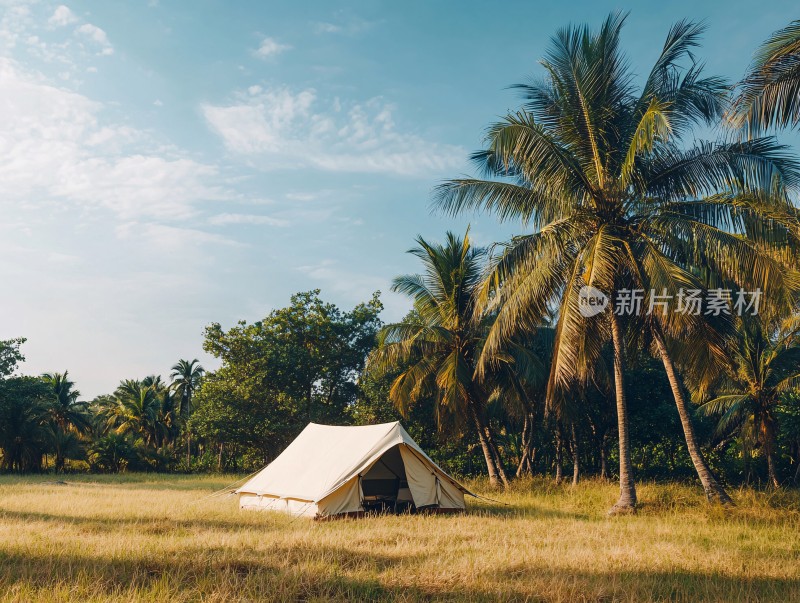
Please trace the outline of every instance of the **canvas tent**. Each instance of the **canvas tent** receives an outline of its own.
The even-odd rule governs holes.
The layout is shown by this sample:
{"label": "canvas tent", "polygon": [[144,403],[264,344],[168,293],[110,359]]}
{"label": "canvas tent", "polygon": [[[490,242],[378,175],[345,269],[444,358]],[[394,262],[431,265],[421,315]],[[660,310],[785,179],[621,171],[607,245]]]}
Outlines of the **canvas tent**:
{"label": "canvas tent", "polygon": [[323,518],[346,514],[359,514],[371,509],[378,503],[382,505],[409,505],[418,510],[459,511],[465,508],[465,494],[472,494],[447,474],[428,457],[398,422],[367,426],[332,426],[310,423],[294,441],[271,463],[238,489],[240,508],[281,510],[296,515]]}

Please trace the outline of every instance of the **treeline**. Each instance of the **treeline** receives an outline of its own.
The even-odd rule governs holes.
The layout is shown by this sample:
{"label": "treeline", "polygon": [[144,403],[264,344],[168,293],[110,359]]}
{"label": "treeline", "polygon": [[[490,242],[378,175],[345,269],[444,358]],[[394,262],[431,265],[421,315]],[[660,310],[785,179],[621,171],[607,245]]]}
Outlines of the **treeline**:
{"label": "treeline", "polygon": [[[196,361],[176,362],[167,381],[157,376],[122,381],[113,393],[84,402],[67,372],[35,377],[10,376],[22,360],[21,339],[0,343],[0,449],[3,470],[21,472],[207,471],[249,472],[271,461],[310,421],[333,424],[367,424],[399,420],[438,463],[457,475],[485,475],[488,467],[476,427],[462,401],[450,401],[433,374],[420,375],[415,396],[400,391],[421,358],[411,358],[392,364],[390,371],[377,365],[388,338],[402,325],[409,328],[404,341],[419,337],[422,308],[417,308],[397,325],[383,325],[379,317],[382,308],[378,295],[346,312],[322,300],[319,290],[293,295],[290,305],[253,324],[240,323],[227,331],[215,323],[206,328],[204,348],[222,361],[221,369],[206,374]],[[507,477],[546,474],[557,480],[578,480],[581,476],[618,477],[617,416],[611,382],[601,380],[556,407],[547,407],[546,392],[554,335],[551,327],[542,327],[526,349],[524,373],[519,375],[517,392],[508,391],[515,386],[501,381],[502,373],[470,385],[484,398],[485,425],[495,442],[501,466]],[[663,366],[643,349],[632,355],[626,373],[633,469],[640,478],[691,479],[695,474]],[[770,479],[765,447],[751,425],[762,418],[744,413],[735,421],[719,422],[719,413],[694,412],[692,419],[711,468],[727,484],[768,484]],[[770,411],[775,423],[774,472],[779,484],[797,484],[800,462],[800,396],[794,390],[778,396]],[[445,358],[428,349],[433,372],[440,374]],[[450,247],[463,247],[466,241],[452,236]],[[612,350],[607,347],[602,354],[610,365]],[[446,246],[428,246],[433,251],[447,251]]]}
{"label": "treeline", "polygon": [[[169,384],[159,376],[123,380],[112,394],[100,396],[90,401],[84,401],[67,371],[39,376],[19,376],[14,374],[24,358],[20,348],[25,338],[0,341],[0,469],[13,472],[74,471],[120,472],[124,470],[163,471],[191,467],[191,433],[188,428],[191,398],[204,372],[198,362],[181,360],[173,366]],[[186,457],[180,458],[181,445],[186,445]]]}

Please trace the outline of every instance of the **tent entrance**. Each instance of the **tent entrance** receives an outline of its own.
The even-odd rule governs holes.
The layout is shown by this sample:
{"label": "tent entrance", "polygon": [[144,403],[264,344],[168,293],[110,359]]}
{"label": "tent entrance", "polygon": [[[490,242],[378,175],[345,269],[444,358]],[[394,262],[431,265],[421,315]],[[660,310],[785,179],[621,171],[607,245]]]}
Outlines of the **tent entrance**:
{"label": "tent entrance", "polygon": [[400,448],[401,445],[396,445],[385,452],[360,479],[362,508],[368,512],[392,512],[399,513],[417,511],[406,473],[406,468]]}

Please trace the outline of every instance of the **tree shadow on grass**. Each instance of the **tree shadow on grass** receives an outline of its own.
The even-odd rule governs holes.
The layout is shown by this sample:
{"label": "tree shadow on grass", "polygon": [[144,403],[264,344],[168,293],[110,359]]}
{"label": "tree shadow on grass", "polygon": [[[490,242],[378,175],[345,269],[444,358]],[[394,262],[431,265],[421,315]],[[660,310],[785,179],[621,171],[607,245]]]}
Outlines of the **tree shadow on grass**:
{"label": "tree shadow on grass", "polygon": [[244,531],[257,527],[266,531],[272,528],[280,529],[287,523],[282,516],[275,516],[275,522],[258,522],[242,521],[238,515],[227,519],[180,519],[150,515],[142,516],[102,516],[60,515],[35,511],[22,511],[8,510],[0,508],[0,520],[4,519],[27,522],[46,522],[62,525],[74,525],[85,531],[106,533],[110,530],[123,530],[135,527],[138,532],[156,535],[183,530],[209,530]]}
{"label": "tree shadow on grass", "polygon": [[294,547],[276,547],[269,556],[254,560],[230,550],[198,549],[174,560],[153,557],[120,559],[97,556],[60,555],[49,557],[31,555],[20,552],[0,553],[0,589],[9,592],[15,590],[42,594],[69,585],[71,596],[98,597],[126,600],[133,594],[172,593],[175,599],[222,598],[227,600],[312,601],[637,601],[657,600],[678,601],[791,601],[800,599],[800,580],[756,578],[743,579],[717,574],[677,570],[673,572],[643,571],[574,571],[521,564],[491,573],[492,582],[483,581],[473,588],[448,576],[424,575],[426,564],[405,555],[388,556],[342,548],[310,546],[300,552]]}

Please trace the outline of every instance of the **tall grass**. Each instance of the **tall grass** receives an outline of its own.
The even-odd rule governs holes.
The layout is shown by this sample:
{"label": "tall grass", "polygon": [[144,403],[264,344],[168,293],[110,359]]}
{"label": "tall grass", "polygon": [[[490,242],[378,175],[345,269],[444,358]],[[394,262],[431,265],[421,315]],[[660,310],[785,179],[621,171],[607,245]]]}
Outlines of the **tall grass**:
{"label": "tall grass", "polygon": [[638,515],[609,518],[603,513],[615,500],[616,486],[590,480],[573,489],[543,480],[519,482],[507,493],[486,492],[483,481],[468,486],[506,504],[470,500],[470,511],[462,516],[392,516],[319,523],[272,513],[239,512],[235,498],[205,498],[234,478],[132,475],[121,477],[66,477],[66,484],[52,483],[53,478],[0,478],[0,601],[250,601],[265,600],[520,601],[800,601],[800,496],[796,493],[765,494],[743,489],[733,494],[739,506],[730,511],[706,506],[700,489],[676,484],[641,484],[642,507]]}

